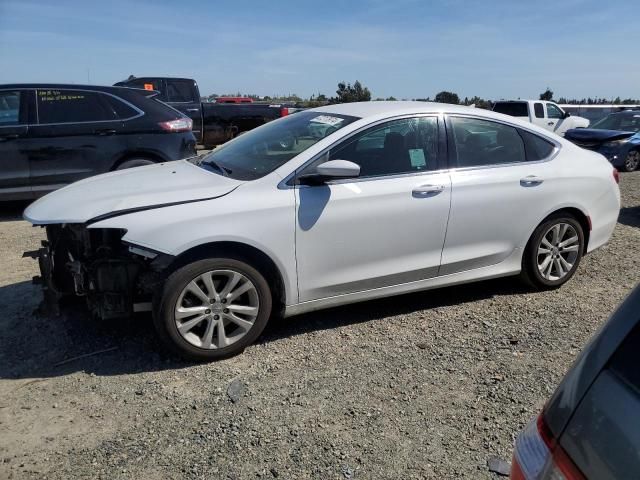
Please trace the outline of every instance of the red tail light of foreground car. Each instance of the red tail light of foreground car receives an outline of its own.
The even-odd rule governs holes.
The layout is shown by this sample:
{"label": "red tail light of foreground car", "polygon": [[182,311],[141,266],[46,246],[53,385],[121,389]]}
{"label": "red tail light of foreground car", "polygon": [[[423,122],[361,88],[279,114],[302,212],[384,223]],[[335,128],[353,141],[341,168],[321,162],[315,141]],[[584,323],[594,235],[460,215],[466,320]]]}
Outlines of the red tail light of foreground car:
{"label": "red tail light of foreground car", "polygon": [[562,448],[557,442],[544,420],[544,415],[540,413],[539,418],[532,420],[516,440],[512,463],[510,478],[514,480],[585,480],[584,476]]}

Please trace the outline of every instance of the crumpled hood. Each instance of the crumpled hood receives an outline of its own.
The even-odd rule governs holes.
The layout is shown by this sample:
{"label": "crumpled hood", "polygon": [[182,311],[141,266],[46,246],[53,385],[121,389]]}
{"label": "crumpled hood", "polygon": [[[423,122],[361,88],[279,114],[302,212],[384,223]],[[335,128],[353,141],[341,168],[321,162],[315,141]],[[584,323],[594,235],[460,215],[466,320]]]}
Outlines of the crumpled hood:
{"label": "crumpled hood", "polygon": [[582,142],[599,143],[627,138],[636,134],[632,131],[609,130],[599,129],[578,128],[580,129],[574,129],[568,130],[565,134],[565,138],[571,141]]}
{"label": "crumpled hood", "polygon": [[185,160],[181,160],[123,170],[96,176],[76,182],[41,198],[29,206],[24,213],[24,218],[35,225],[66,223],[84,223],[93,219],[173,204],[216,198],[227,194],[243,183],[205,170]]}

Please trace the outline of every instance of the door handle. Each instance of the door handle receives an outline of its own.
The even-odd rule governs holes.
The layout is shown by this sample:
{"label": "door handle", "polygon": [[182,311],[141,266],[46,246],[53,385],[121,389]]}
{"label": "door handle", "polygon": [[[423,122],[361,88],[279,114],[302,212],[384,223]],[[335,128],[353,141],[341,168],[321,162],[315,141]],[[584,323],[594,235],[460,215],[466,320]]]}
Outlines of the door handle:
{"label": "door handle", "polygon": [[1,136],[0,137],[0,141],[6,141],[15,139],[19,138],[19,135],[17,134],[9,134]]}
{"label": "door handle", "polygon": [[116,133],[116,130],[114,129],[104,129],[100,130],[95,130],[94,133],[101,136],[112,135]]}
{"label": "door handle", "polygon": [[200,110],[197,108],[189,108],[185,111],[190,112],[197,112]]}
{"label": "door handle", "polygon": [[524,187],[530,187],[537,186],[543,183],[543,179],[539,177],[534,175],[531,175],[520,179],[520,185]]}
{"label": "door handle", "polygon": [[551,126],[555,124],[555,122],[551,121],[549,123],[548,121],[548,126]]}
{"label": "door handle", "polygon": [[425,197],[434,196],[440,193],[446,189],[445,185],[437,185],[425,184],[414,188],[412,191],[412,195],[415,197]]}

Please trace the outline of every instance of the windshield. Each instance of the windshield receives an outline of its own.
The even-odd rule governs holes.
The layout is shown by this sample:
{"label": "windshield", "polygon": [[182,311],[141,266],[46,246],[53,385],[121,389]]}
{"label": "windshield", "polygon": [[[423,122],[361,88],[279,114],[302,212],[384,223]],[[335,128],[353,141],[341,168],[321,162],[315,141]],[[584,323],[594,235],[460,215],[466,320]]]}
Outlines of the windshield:
{"label": "windshield", "polygon": [[266,124],[248,132],[229,143],[216,149],[203,157],[199,164],[203,168],[239,180],[253,180],[261,177],[271,172],[284,164],[322,139],[358,119],[357,117],[310,111],[296,113],[281,119]]}
{"label": "windshield", "polygon": [[636,132],[640,131],[640,112],[635,112],[633,113],[619,113],[611,114],[594,123],[590,128],[596,129],[630,131]]}

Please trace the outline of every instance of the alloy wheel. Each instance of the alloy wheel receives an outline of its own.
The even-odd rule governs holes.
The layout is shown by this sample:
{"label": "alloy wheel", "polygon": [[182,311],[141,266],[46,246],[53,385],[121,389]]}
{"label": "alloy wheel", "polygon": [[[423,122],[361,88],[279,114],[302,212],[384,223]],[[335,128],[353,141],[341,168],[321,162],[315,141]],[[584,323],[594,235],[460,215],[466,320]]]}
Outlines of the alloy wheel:
{"label": "alloy wheel", "polygon": [[575,264],[579,257],[580,241],[579,235],[574,227],[567,223],[562,222],[551,226],[542,237],[537,250],[537,267],[542,277],[550,281],[557,281],[562,279],[573,270]]}
{"label": "alloy wheel", "polygon": [[636,170],[640,164],[640,151],[632,151],[626,156],[624,166],[625,166],[625,170],[631,172]]}
{"label": "alloy wheel", "polygon": [[175,305],[175,324],[180,335],[193,346],[209,350],[224,348],[238,341],[250,331],[258,315],[260,306],[258,292],[252,281],[243,274],[230,270],[213,270],[204,273],[193,279],[184,287]]}

